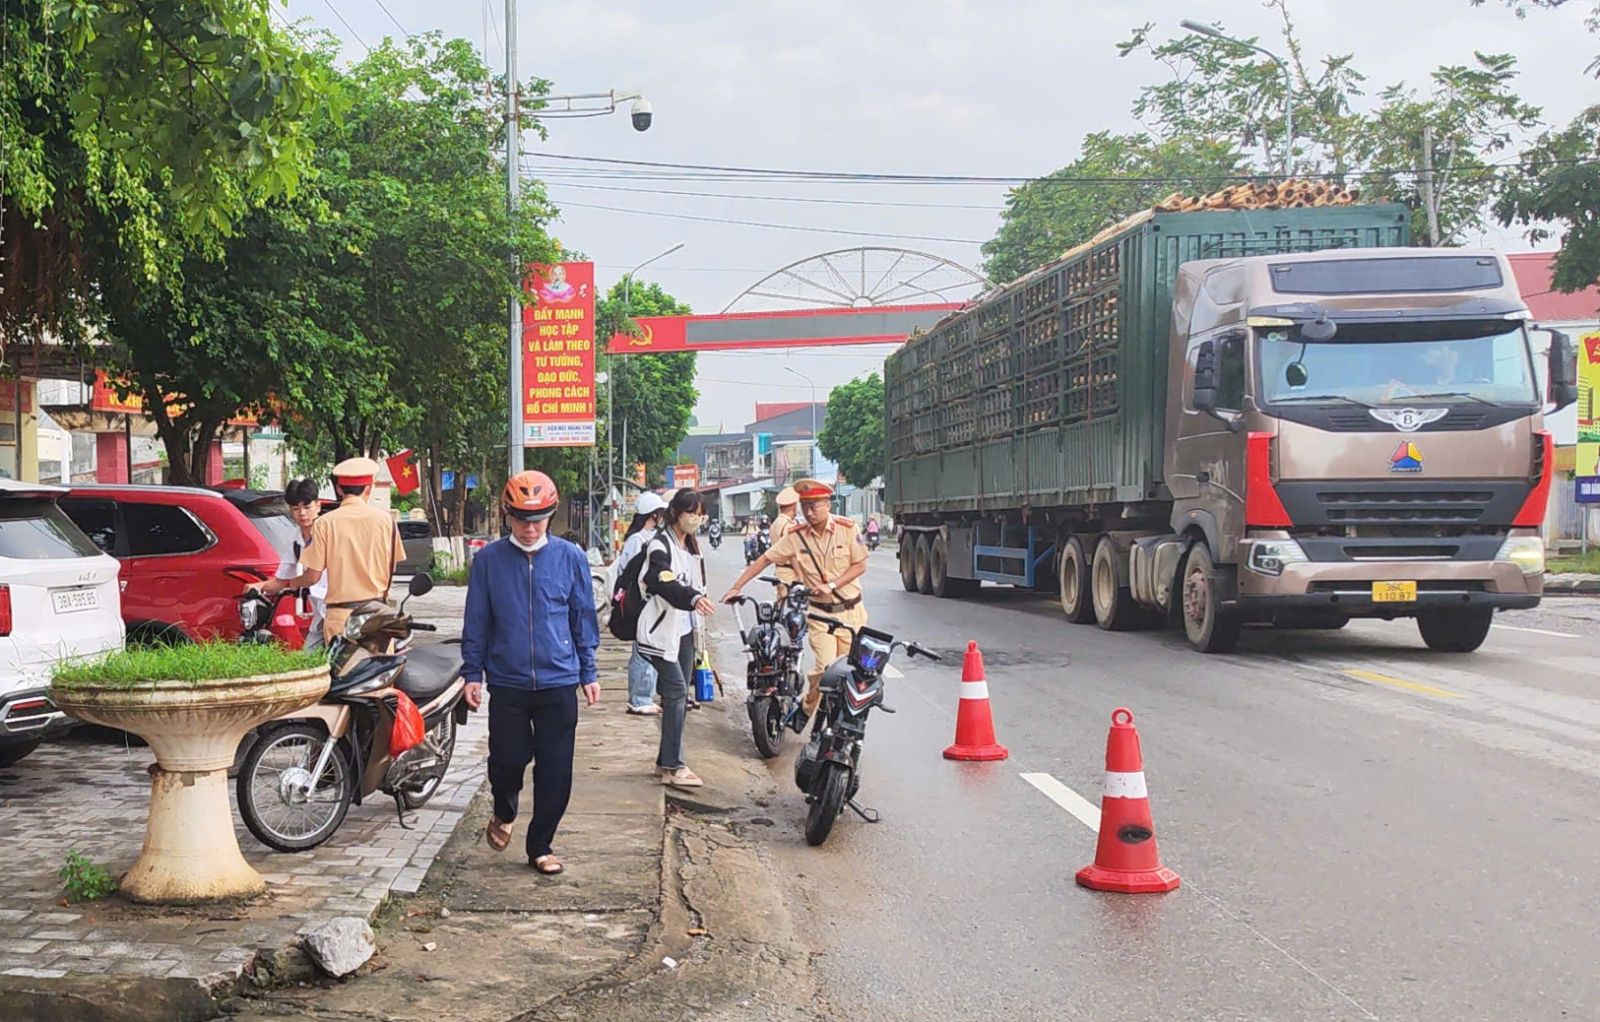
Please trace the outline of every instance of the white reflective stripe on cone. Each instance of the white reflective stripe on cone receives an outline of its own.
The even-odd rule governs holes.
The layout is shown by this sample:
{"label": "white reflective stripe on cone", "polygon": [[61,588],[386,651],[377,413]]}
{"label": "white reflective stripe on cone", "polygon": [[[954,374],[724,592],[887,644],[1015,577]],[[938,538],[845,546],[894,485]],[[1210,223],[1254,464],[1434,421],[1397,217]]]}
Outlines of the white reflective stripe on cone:
{"label": "white reflective stripe on cone", "polygon": [[1145,799],[1149,797],[1143,772],[1113,772],[1109,771],[1105,773],[1104,792],[1105,797]]}
{"label": "white reflective stripe on cone", "polygon": [[988,699],[989,695],[986,681],[962,681],[960,699]]}

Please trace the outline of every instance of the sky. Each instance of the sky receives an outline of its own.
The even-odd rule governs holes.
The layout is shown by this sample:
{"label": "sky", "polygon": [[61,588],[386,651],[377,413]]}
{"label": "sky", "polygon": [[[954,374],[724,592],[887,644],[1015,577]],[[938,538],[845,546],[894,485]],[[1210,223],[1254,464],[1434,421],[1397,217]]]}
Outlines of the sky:
{"label": "sky", "polygon": [[[1073,160],[1085,133],[1139,128],[1129,109],[1141,85],[1158,81],[1164,71],[1143,57],[1118,58],[1115,45],[1140,24],[1154,23],[1158,39],[1178,34],[1180,18],[1221,23],[1229,33],[1277,42],[1278,14],[1251,0],[1102,0],[1098,3],[937,0],[674,2],[522,2],[517,5],[519,72],[549,79],[556,94],[642,89],[655,109],[650,131],[633,131],[626,107],[613,116],[547,121],[548,139],[525,135],[524,155],[563,212],[552,230],[563,244],[594,259],[602,290],[647,259],[681,242],[682,248],[640,272],[703,313],[718,313],[768,274],[819,253],[862,246],[903,247],[979,270],[981,243],[995,234],[1006,189],[1001,185],[861,184],[725,181],[595,176],[618,167],[555,158],[569,156],[730,166],[875,173],[1029,177],[1045,174]],[[1583,3],[1518,19],[1495,0],[1475,9],[1467,0],[1289,0],[1307,58],[1353,52],[1374,93],[1392,82],[1423,83],[1439,64],[1470,62],[1474,50],[1513,53],[1520,59],[1520,91],[1553,124],[1564,123],[1600,94],[1600,84],[1582,72],[1600,45],[1582,26]],[[802,401],[879,366],[889,348],[877,347],[701,354],[696,417],[701,424],[741,430],[757,401]],[[435,30],[488,45],[490,67],[504,71],[504,0],[446,3],[435,0],[294,0],[286,14],[341,36],[351,59],[384,37]],[[1480,241],[1511,251],[1531,248],[1515,234],[1496,231]],[[946,268],[921,279],[953,286],[963,275]],[[813,263],[801,275],[828,281]],[[715,193],[703,196],[658,194],[664,190]]]}

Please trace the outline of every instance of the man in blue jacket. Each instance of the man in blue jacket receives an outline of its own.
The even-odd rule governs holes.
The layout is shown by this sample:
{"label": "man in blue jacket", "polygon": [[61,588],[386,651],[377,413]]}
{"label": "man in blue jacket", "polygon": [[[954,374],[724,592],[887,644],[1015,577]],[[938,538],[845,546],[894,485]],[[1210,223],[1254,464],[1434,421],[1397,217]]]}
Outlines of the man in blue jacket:
{"label": "man in blue jacket", "polygon": [[486,546],[475,557],[470,571],[462,641],[462,669],[467,703],[475,709],[482,703],[485,681],[492,693],[489,709],[489,771],[494,807],[485,838],[496,851],[508,847],[525,771],[533,761],[533,809],[525,843],[529,862],[542,875],[556,875],[564,869],[550,846],[570,799],[578,708],[576,691],[582,686],[587,706],[599,700],[596,657],[599,635],[588,560],[573,543],[548,537],[548,524],[560,501],[556,487],[545,474],[533,470],[513,476],[502,493],[502,508],[510,535]]}

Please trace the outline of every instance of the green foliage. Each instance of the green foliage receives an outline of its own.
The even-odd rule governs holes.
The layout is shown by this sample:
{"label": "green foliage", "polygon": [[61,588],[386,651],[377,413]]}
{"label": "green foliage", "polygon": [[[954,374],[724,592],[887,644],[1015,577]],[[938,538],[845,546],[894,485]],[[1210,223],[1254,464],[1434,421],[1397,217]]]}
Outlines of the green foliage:
{"label": "green foliage", "polygon": [[[1554,10],[1565,6],[1569,3],[1582,4],[1585,0],[1499,0],[1520,19],[1525,18],[1530,9]],[[1591,7],[1585,18],[1585,24],[1591,33],[1600,34],[1600,0],[1587,0]],[[1596,77],[1600,77],[1600,56],[1596,56],[1585,70]],[[1487,0],[1470,0],[1473,6],[1482,6]]]}
{"label": "green foliage", "polygon": [[[629,460],[657,465],[669,460],[686,434],[698,393],[694,385],[697,355],[691,352],[651,355],[599,356],[599,371],[612,373],[614,438],[620,456],[623,439],[623,423],[627,422],[627,451]],[[634,282],[625,307],[625,282],[619,280],[597,303],[598,336],[607,340],[615,331],[628,332],[634,319],[642,316],[685,315],[693,311],[655,283]],[[604,386],[599,397],[601,417],[606,414]]]}
{"label": "green foliage", "polygon": [[278,644],[242,644],[224,641],[131,647],[100,660],[65,664],[55,671],[53,685],[63,688],[92,685],[130,688],[140,684],[161,681],[198,682],[300,671],[327,665],[326,653],[322,651],[291,650]]}
{"label": "green foliage", "polygon": [[885,392],[882,378],[874,372],[834,388],[828,398],[826,419],[818,437],[818,447],[823,456],[836,463],[845,480],[862,488],[884,473],[886,467],[885,426]]}
{"label": "green foliage", "polygon": [[323,64],[273,28],[267,3],[248,0],[130,0],[118,3],[11,0],[0,18],[0,184],[4,247],[0,253],[0,335],[26,336],[56,329],[69,339],[82,335],[97,295],[85,261],[85,244],[98,233],[111,244],[131,275],[152,282],[170,274],[174,249],[215,246],[259,201],[294,193],[308,172],[312,118],[337,112],[339,97]]}
{"label": "green foliage", "polygon": [[1552,574],[1571,573],[1600,574],[1600,551],[1591,551],[1587,554],[1577,554],[1563,557],[1551,556],[1547,563],[1547,572]]}
{"label": "green foliage", "polygon": [[1538,242],[1559,234],[1562,247],[1555,262],[1553,286],[1560,291],[1578,291],[1600,282],[1600,220],[1595,215],[1600,206],[1600,104],[1586,109],[1564,129],[1544,133],[1523,155],[1523,173],[1509,176],[1493,210],[1503,225],[1524,224],[1531,240]]}
{"label": "green foliage", "polygon": [[106,898],[118,889],[118,884],[108,871],[95,864],[74,847],[68,850],[58,876],[63,882],[65,892],[69,901],[75,903],[96,901]]}
{"label": "green foliage", "polygon": [[[1192,178],[1201,189],[1217,186],[1239,172],[1243,159],[1231,142],[1156,141],[1146,134],[1099,132],[1084,138],[1081,157],[1050,175],[1010,190],[997,235],[983,245],[986,276],[997,282],[1006,282],[1059,257],[1063,252],[1131,214],[1147,208],[1174,189],[1170,184],[1137,180],[1143,178]],[[1084,178],[1103,179],[1098,183],[1067,183]]]}

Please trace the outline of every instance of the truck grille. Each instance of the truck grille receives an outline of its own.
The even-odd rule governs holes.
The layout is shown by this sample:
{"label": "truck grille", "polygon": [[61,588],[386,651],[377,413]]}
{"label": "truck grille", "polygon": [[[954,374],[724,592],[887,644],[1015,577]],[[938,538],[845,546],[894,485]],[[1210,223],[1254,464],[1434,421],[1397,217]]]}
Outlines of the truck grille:
{"label": "truck grille", "polygon": [[1418,490],[1397,488],[1368,491],[1324,491],[1316,494],[1328,523],[1343,525],[1400,524],[1472,524],[1482,519],[1495,495],[1492,491],[1466,490]]}

